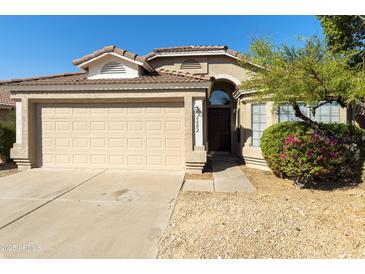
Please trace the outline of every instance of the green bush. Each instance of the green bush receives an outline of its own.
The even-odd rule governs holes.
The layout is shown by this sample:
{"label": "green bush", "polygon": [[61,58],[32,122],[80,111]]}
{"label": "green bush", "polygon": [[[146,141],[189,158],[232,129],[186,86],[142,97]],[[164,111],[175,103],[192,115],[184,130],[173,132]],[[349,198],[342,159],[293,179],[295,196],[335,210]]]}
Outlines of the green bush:
{"label": "green bush", "polygon": [[10,150],[15,142],[16,141],[16,137],[15,128],[16,128],[15,121],[15,114],[13,110],[12,112],[10,112],[8,120],[0,122],[0,155],[5,157],[8,161],[10,158]]}
{"label": "green bush", "polygon": [[286,122],[276,124],[266,129],[263,134],[261,140],[261,146],[262,152],[269,166],[277,176],[294,180],[299,186],[309,186],[324,182],[337,184],[352,183],[361,180],[361,175],[364,151],[363,139],[365,135],[365,131],[357,127],[338,123],[324,124],[320,124],[323,129],[333,133],[334,136],[317,131],[308,124],[303,122]]}

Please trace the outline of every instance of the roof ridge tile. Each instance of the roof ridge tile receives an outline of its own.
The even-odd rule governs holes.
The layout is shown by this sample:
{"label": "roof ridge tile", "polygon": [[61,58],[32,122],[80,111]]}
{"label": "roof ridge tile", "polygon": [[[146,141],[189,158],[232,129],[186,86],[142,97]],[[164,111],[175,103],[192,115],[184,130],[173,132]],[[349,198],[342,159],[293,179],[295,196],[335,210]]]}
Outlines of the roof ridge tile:
{"label": "roof ridge tile", "polygon": [[97,50],[92,53],[79,58],[73,60],[72,63],[77,66],[83,63],[99,56],[105,53],[114,52],[120,55],[132,60],[136,60],[143,63],[147,60],[144,56],[140,56],[137,54],[115,46],[116,45],[108,45],[110,46],[106,46],[101,49]]}

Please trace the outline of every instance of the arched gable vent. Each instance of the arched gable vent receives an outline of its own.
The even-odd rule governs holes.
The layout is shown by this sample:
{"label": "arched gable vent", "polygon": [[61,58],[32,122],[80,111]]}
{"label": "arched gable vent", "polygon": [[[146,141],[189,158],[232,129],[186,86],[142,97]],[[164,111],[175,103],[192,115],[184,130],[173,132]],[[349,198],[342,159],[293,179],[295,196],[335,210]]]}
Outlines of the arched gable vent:
{"label": "arched gable vent", "polygon": [[193,59],[188,59],[184,61],[181,65],[181,69],[184,70],[182,69],[189,70],[195,70],[202,69],[201,64],[197,61]]}
{"label": "arched gable vent", "polygon": [[109,62],[102,67],[100,74],[117,74],[126,73],[126,70],[124,65],[118,62],[112,61],[113,62]]}

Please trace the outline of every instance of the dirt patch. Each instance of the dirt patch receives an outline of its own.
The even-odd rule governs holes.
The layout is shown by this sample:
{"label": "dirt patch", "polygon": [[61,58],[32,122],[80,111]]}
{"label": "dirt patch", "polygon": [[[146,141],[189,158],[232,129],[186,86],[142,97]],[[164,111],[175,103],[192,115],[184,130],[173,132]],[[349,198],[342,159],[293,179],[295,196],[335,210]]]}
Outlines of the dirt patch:
{"label": "dirt patch", "polygon": [[245,168],[243,170],[257,189],[256,193],[235,193],[181,192],[168,227],[159,244],[159,258],[365,258],[365,190],[361,187],[329,191],[317,190],[305,190],[295,187],[291,181],[277,178],[272,173]]}
{"label": "dirt patch", "polygon": [[244,172],[251,182],[254,185],[258,192],[268,192],[272,194],[280,192],[286,192],[297,191],[300,189],[294,185],[293,181],[286,179],[282,179],[277,177],[270,171],[264,171],[243,166],[241,166],[242,171]]}
{"label": "dirt patch", "polygon": [[1,164],[0,165],[0,177],[9,176],[7,175],[13,174],[17,172],[19,172],[18,171],[17,167],[15,163],[3,163]]}
{"label": "dirt patch", "polygon": [[193,174],[191,174],[187,173],[186,175],[185,173],[184,181],[189,179],[196,180],[213,180],[213,176],[212,173]]}
{"label": "dirt patch", "polygon": [[128,192],[128,189],[121,189],[123,190],[116,191],[112,193],[113,197],[116,199],[117,199],[124,194]]}

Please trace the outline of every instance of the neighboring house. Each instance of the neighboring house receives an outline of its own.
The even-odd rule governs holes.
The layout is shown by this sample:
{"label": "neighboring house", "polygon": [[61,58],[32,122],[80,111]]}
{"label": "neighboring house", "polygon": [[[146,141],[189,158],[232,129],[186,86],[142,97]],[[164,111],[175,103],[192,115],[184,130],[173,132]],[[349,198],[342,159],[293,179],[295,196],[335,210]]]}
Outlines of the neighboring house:
{"label": "neighboring house", "polygon": [[8,119],[9,112],[15,109],[15,103],[10,97],[10,93],[9,91],[2,88],[1,85],[3,82],[0,81],[0,122]]}
{"label": "neighboring house", "polygon": [[[201,172],[207,161],[207,151],[231,152],[242,157],[248,166],[267,169],[259,147],[260,138],[263,130],[274,123],[295,118],[292,111],[284,105],[277,111],[272,109],[272,103],[261,104],[253,101],[251,92],[240,91],[240,83],[246,80],[259,68],[242,55],[224,46],[191,46],[155,49],[144,57],[113,46],[108,46],[72,62],[83,72],[13,80],[7,87],[16,103],[17,123],[17,137],[11,155],[20,168],[41,167],[64,168],[111,168],[161,170],[185,170],[189,172]],[[324,106],[318,112],[316,119],[346,122],[346,110],[333,105]],[[241,58],[246,66],[240,66],[238,62]]]}

